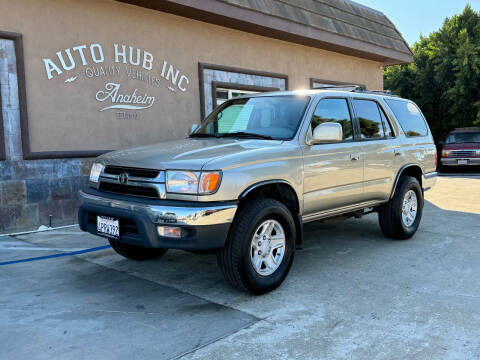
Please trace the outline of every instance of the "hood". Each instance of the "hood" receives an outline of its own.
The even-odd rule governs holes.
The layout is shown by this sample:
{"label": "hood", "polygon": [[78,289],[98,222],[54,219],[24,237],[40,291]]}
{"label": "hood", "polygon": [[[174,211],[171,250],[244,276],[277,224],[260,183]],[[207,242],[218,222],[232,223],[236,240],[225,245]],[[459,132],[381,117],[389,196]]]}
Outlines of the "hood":
{"label": "hood", "polygon": [[165,169],[180,169],[201,170],[206,163],[212,160],[227,156],[256,150],[261,148],[280,145],[283,141],[271,140],[243,139],[223,138],[188,138],[186,139],[166,142],[124,150],[119,150],[102,155],[98,159],[106,164],[129,167],[147,168],[164,170]]}
{"label": "hood", "polygon": [[444,144],[443,146],[443,150],[467,150],[480,149],[480,143],[452,143],[450,144]]}

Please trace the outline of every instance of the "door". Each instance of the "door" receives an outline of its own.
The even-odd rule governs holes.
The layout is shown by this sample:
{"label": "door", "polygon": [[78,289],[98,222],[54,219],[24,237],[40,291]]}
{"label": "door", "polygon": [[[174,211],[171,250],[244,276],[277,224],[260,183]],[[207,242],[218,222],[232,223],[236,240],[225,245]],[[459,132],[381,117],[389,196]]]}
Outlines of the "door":
{"label": "door", "polygon": [[398,170],[397,159],[397,155],[401,154],[399,150],[398,139],[396,139],[389,121],[386,116],[382,106],[376,101],[369,99],[353,99],[353,106],[359,128],[360,140],[364,150],[364,157],[365,163],[363,201],[373,201],[377,200],[382,201],[388,199]]}
{"label": "door", "polygon": [[327,144],[305,145],[304,150],[304,211],[306,216],[358,203],[362,201],[364,157],[361,143],[356,142],[355,133],[352,118],[352,113],[346,98],[323,98],[317,105],[311,120],[309,131],[309,137],[313,128],[324,122],[336,122],[341,124],[343,132],[343,141],[339,143]]}

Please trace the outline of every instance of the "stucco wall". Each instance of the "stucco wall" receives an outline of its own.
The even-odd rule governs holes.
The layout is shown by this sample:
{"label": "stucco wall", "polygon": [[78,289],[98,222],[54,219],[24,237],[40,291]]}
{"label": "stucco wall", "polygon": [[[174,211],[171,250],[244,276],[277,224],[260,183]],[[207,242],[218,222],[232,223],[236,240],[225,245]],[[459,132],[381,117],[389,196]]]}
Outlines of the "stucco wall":
{"label": "stucco wall", "polygon": [[[364,84],[371,89],[382,88],[382,72],[378,63],[262,37],[108,0],[15,0],[0,0],[0,31],[22,34],[25,72],[26,96],[22,96],[22,71],[17,71],[15,47],[12,39],[0,38],[0,93],[5,143],[6,160],[0,160],[0,233],[26,230],[49,224],[50,218],[54,226],[76,223],[77,192],[86,182],[92,158],[55,158],[35,160],[27,159],[22,147],[28,141],[31,152],[107,150],[128,147],[184,137],[191,124],[200,120],[199,62],[271,73],[272,77],[208,69],[204,74],[205,109],[211,109],[212,101],[208,88],[214,81],[261,85],[283,89],[288,82],[281,75],[287,75],[290,89],[309,88],[310,78],[316,78]],[[101,109],[114,105],[110,98],[102,102],[97,100],[99,91],[104,91],[107,83],[119,84],[122,93],[128,94],[137,89],[137,95],[156,97],[152,106],[144,110]],[[130,46],[152,54],[152,70],[142,69],[142,63],[131,67],[156,80],[149,81],[127,78],[125,67],[131,65],[115,62],[114,44]],[[179,72],[176,84],[161,75],[164,60]],[[104,62],[94,63],[90,55],[90,44],[102,46]],[[70,48],[76,67],[67,71],[62,68],[57,52],[70,64],[66,50]],[[99,77],[89,75],[112,65],[119,67],[118,73]],[[63,73],[59,74],[50,67],[50,81],[43,59],[50,59]],[[21,126],[28,119],[29,138],[22,138]],[[73,48],[84,44],[85,67],[79,54]],[[26,99],[28,117],[22,115],[22,99]],[[123,112],[135,118],[117,118],[117,112]],[[179,85],[182,74],[189,82],[185,80]]]}
{"label": "stucco wall", "polygon": [[[202,62],[284,74],[289,76],[289,89],[308,88],[310,77],[365,84],[372,89],[382,89],[382,72],[378,63],[249,34],[109,0],[85,0],[81,1],[63,0],[0,0],[0,30],[22,33],[24,45],[29,132],[31,151],[101,150],[122,148],[152,143],[168,139],[184,137],[189,126],[200,119],[198,63]],[[135,119],[118,118],[118,109],[100,110],[110,104],[110,98],[103,102],[96,101],[96,94],[109,82],[120,84],[120,93],[130,94],[136,89],[138,94],[156,97],[152,107],[142,110],[126,110],[126,114],[134,114]],[[131,65],[115,62],[114,45],[132,46],[135,54],[137,48],[153,54],[152,70],[143,70],[141,65],[132,67],[160,80],[153,86],[142,81],[127,78],[125,71]],[[180,71],[177,80],[183,75],[189,79],[188,87],[184,79],[182,86],[185,92],[161,76],[164,60]],[[119,75],[88,78],[101,67],[119,66]],[[69,49],[76,64],[74,69],[67,71],[63,70],[56,54],[59,50],[66,63],[70,64],[65,49]],[[98,44],[103,48],[104,62],[94,63],[89,50],[90,44]],[[48,80],[45,65],[42,59],[49,59],[62,70],[62,74],[51,71],[52,79]],[[87,65],[83,65],[79,52],[71,48],[86,44],[84,52]]]}

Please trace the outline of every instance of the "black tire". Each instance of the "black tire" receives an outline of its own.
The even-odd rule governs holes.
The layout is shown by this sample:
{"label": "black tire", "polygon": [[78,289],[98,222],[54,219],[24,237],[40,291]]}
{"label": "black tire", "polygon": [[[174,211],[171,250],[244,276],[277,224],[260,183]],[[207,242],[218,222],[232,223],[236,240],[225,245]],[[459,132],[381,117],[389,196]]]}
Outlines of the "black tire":
{"label": "black tire", "polygon": [[[255,294],[262,294],[273,290],[281,284],[290,270],[294,257],[296,238],[296,229],[292,214],[288,208],[280,202],[269,198],[260,198],[249,202],[239,209],[231,228],[227,242],[225,247],[217,251],[217,261],[226,280],[237,289]],[[255,232],[262,223],[268,220],[275,220],[282,226],[285,236],[284,256],[278,268],[270,275],[265,276],[257,273],[250,258],[251,244]]]}
{"label": "black tire", "polygon": [[149,260],[159,258],[166,253],[167,249],[151,248],[147,248],[129,244],[123,243],[115,240],[109,239],[109,243],[116,252],[124,257],[132,260],[141,261]]}
{"label": "black tire", "polygon": [[[419,182],[416,178],[409,176],[401,176],[393,197],[389,202],[381,206],[379,210],[378,215],[380,226],[385,236],[399,240],[405,240],[411,238],[417,230],[421,221],[424,203],[423,192]],[[413,223],[409,227],[402,221],[402,207],[405,196],[409,190],[414,190],[417,200],[417,210],[416,217]]]}

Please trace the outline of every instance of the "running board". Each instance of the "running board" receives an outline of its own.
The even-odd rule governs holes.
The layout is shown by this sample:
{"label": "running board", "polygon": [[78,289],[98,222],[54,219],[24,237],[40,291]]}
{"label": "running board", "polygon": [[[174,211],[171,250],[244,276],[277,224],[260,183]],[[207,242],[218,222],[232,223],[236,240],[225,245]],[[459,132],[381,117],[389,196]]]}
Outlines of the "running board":
{"label": "running board", "polygon": [[305,223],[332,217],[353,212],[356,211],[367,208],[371,208],[385,203],[385,201],[370,201],[348,206],[339,208],[331,210],[319,212],[312,214],[302,216],[302,221]]}

